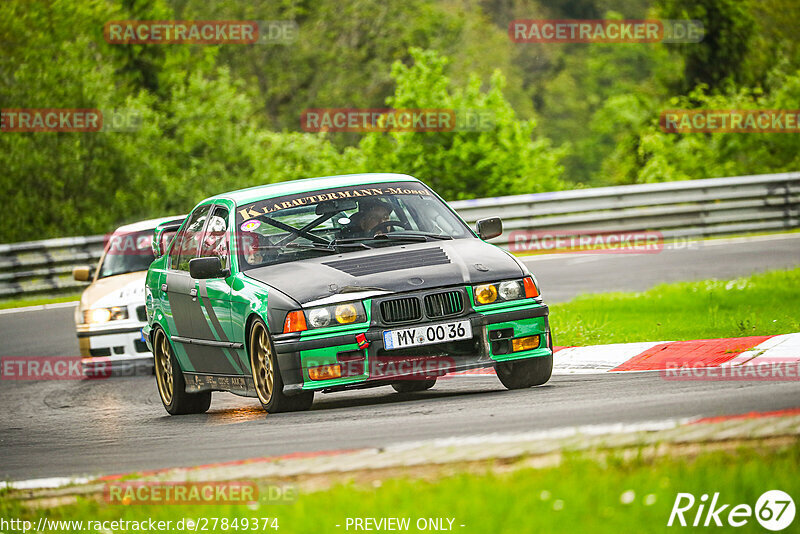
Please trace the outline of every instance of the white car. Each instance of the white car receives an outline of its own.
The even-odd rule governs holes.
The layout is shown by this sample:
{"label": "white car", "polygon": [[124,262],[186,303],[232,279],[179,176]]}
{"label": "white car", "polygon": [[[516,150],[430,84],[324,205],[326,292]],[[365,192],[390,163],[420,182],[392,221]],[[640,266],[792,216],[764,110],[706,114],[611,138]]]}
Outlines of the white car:
{"label": "white car", "polygon": [[78,281],[91,281],[90,285],[84,290],[75,314],[76,330],[85,373],[95,372],[128,375],[152,372],[153,358],[142,336],[142,329],[147,323],[145,307],[145,279],[148,267],[155,257],[153,251],[153,234],[158,227],[161,248],[170,240],[183,221],[184,215],[143,221],[120,227],[108,238],[102,255],[96,267],[82,266],[73,268],[73,278]]}

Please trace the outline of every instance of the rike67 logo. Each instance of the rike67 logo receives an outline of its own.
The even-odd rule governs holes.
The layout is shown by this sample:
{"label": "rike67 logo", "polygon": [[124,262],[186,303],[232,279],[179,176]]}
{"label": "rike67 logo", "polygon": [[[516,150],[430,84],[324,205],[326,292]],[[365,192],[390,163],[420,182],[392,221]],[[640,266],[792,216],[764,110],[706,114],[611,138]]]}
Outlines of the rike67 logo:
{"label": "rike67 logo", "polygon": [[762,527],[771,531],[782,531],[792,524],[796,514],[795,504],[791,496],[780,490],[771,490],[762,494],[757,500],[754,507],[744,503],[733,505],[729,503],[724,503],[719,492],[714,493],[709,502],[709,494],[703,494],[698,500],[692,493],[678,493],[674,502],[668,521],[667,526],[718,527],[726,526],[735,527],[742,527],[755,518]]}

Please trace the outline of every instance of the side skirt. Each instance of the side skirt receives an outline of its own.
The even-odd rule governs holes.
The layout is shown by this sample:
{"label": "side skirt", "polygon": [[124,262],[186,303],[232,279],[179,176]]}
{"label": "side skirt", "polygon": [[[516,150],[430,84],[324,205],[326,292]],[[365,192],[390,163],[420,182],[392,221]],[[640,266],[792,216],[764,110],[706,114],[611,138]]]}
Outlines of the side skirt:
{"label": "side skirt", "polygon": [[254,383],[252,377],[237,375],[225,375],[197,373],[184,371],[183,373],[186,381],[186,392],[191,393],[195,393],[205,391],[225,391],[233,393],[240,396],[249,397],[256,397]]}

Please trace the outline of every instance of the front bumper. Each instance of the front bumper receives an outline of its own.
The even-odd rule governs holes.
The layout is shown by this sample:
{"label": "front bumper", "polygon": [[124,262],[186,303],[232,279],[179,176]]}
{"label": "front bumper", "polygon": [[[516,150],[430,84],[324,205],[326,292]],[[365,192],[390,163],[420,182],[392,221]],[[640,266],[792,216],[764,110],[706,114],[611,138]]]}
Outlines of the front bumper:
{"label": "front bumper", "polygon": [[127,320],[99,325],[77,324],[77,335],[85,373],[110,371],[112,375],[127,376],[152,373],[153,365],[153,357],[141,331],[146,324]]}
{"label": "front bumper", "polygon": [[[332,335],[275,335],[273,339],[287,395],[305,390],[337,390],[387,384],[400,380],[429,378],[463,370],[492,367],[503,361],[552,355],[549,332],[548,307],[540,302],[533,303],[529,301],[519,305],[484,311],[474,311],[458,317],[421,322],[412,326],[423,327],[427,325],[468,319],[472,327],[473,339],[397,350],[386,350],[383,340],[383,331],[398,328],[373,323]],[[308,368],[325,365],[339,365],[343,376],[324,380],[312,380],[308,373]],[[511,352],[510,338],[539,336],[539,346],[531,350]],[[370,346],[360,348],[356,337],[362,333]]]}

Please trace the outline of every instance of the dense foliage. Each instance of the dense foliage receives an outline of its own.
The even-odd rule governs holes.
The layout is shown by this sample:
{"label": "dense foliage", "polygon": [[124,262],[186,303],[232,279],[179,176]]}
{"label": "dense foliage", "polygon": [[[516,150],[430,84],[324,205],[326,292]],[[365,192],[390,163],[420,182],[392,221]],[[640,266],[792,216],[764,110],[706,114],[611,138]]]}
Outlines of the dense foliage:
{"label": "dense foliage", "polygon": [[[190,210],[203,197],[235,188],[320,175],[357,172],[405,172],[422,178],[449,200],[590,186],[689,179],[798,169],[800,135],[787,133],[664,134],[658,127],[659,111],[669,108],[797,108],[800,101],[800,49],[793,21],[800,19],[800,3],[792,0],[595,0],[552,2],[540,0],[411,0],[396,2],[373,0],[257,0],[246,2],[195,0],[5,0],[0,3],[0,108],[93,108],[135,111],[141,119],[135,131],[90,133],[0,133],[0,186],[4,192],[5,223],[0,230],[0,242],[107,232],[119,223]],[[708,34],[700,44],[514,44],[507,35],[508,22],[517,18],[690,18],[702,20]],[[116,45],[105,42],[102,27],[108,20],[295,20],[299,38],[290,44],[246,45]],[[305,133],[299,121],[304,109],[323,108],[444,108],[476,110],[493,116],[493,127],[487,131],[367,133]]]}

